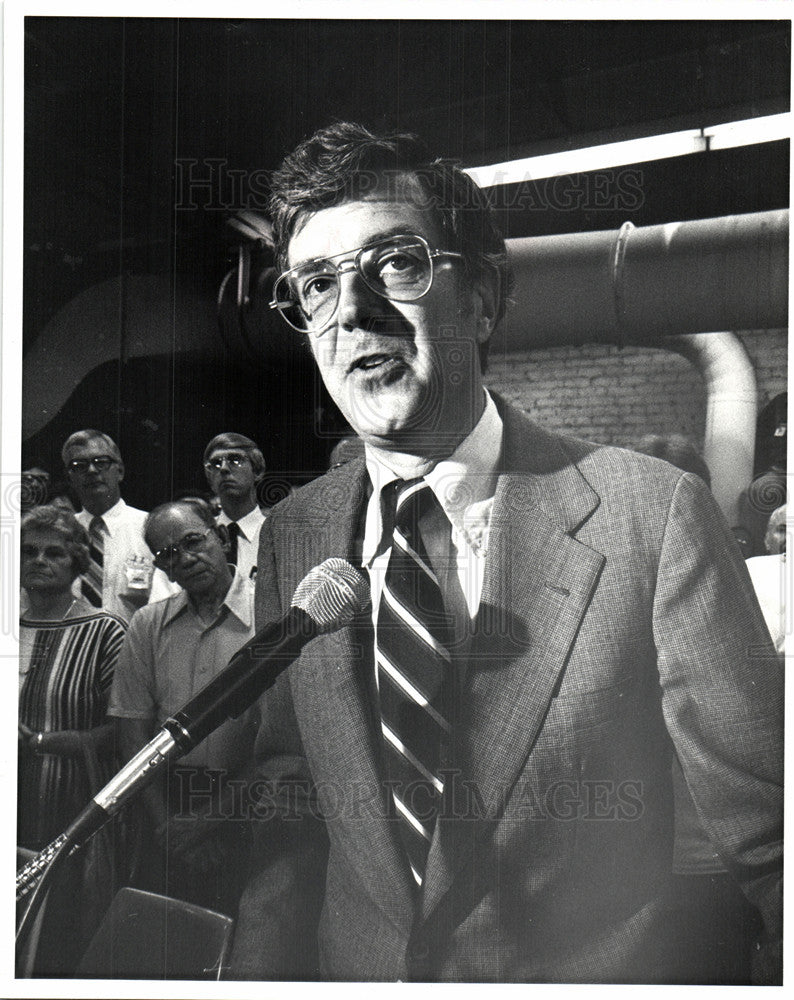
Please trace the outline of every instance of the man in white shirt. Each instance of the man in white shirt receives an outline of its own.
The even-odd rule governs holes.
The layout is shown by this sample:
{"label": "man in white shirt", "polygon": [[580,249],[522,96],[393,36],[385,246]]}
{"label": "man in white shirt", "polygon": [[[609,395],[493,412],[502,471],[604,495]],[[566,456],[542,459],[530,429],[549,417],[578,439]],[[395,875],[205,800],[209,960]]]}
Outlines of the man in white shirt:
{"label": "man in white shirt", "polygon": [[127,505],[121,497],[120,485],[124,477],[124,465],[118,447],[108,435],[91,428],[70,434],[62,449],[62,457],[69,482],[83,506],[76,517],[90,535],[92,563],[87,573],[75,580],[75,594],[84,597],[94,606],[117,615],[128,623],[134,611],[148,602],[162,599],[178,589],[169,583],[164,574],[156,570],[143,537],[143,528],[146,512]]}
{"label": "man in white shirt", "polygon": [[238,574],[247,579],[255,578],[260,530],[265,517],[258,503],[257,488],[265,473],[266,466],[262,452],[253,440],[237,433],[227,432],[218,435],[209,442],[204,453],[204,467],[209,486],[218,497],[222,508],[216,523],[226,526],[230,544],[229,561],[236,566]]}
{"label": "man in white shirt", "polygon": [[[159,505],[147,518],[145,531],[156,565],[183,589],[168,599],[146,607],[134,616],[114,676],[108,714],[118,720],[118,740],[123,757],[128,758],[150,739],[160,725],[211,681],[254,634],[253,583],[228,564],[225,532],[215,524],[209,507],[200,500],[180,500]],[[239,892],[247,848],[248,825],[234,798],[251,759],[258,715],[255,705],[235,719],[228,719],[171,769],[167,781],[156,782],[145,790],[142,799],[146,820],[143,831],[144,862],[139,876],[143,887],[232,913]]]}
{"label": "man in white shirt", "polygon": [[784,652],[786,625],[785,615],[786,579],[786,504],[771,512],[764,540],[768,555],[753,557],[745,561],[767,625],[778,652]]}

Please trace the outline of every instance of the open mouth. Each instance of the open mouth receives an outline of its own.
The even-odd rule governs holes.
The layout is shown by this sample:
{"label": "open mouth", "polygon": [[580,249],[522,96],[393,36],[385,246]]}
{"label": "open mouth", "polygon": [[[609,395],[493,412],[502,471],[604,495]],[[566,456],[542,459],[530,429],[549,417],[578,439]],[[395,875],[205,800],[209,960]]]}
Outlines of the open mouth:
{"label": "open mouth", "polygon": [[349,372],[357,371],[372,372],[379,371],[391,366],[404,364],[403,360],[401,356],[389,353],[373,353],[371,354],[363,355],[355,359],[350,366]]}

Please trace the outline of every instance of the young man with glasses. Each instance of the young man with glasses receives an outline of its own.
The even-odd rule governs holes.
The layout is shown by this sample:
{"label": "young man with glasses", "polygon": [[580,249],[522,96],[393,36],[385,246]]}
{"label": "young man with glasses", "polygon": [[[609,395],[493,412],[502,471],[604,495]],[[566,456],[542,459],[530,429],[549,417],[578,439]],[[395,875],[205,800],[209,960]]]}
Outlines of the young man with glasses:
{"label": "young man with glasses", "polygon": [[[144,532],[156,566],[183,589],[165,600],[141,609],[132,619],[116,668],[108,713],[117,719],[121,754],[128,759],[151,738],[165,718],[177,711],[226,666],[233,655],[254,633],[253,582],[228,564],[226,529],[216,526],[210,507],[202,501],[184,499],[160,505],[147,517]],[[232,913],[241,887],[249,825],[235,804],[232,780],[238,781],[251,760],[258,713],[254,706],[237,719],[226,722],[174,766],[167,780],[147,789],[142,797],[152,835],[141,870],[140,886]]]}
{"label": "young man with glasses", "polygon": [[260,532],[265,515],[259,506],[257,488],[265,473],[265,461],[261,451],[253,440],[237,433],[227,432],[215,436],[206,447],[203,458],[205,474],[210,488],[220,501],[221,513],[216,520],[218,524],[225,525],[230,541],[229,560],[244,577],[251,578],[255,577]]}
{"label": "young man with glasses", "polygon": [[[780,932],[782,675],[734,540],[703,482],[655,459],[547,433],[483,386],[487,348],[508,296],[506,253],[483,194],[459,169],[429,156],[412,136],[375,136],[359,126],[340,122],[305,140],[274,175],[271,208],[279,272],[272,305],[307,342],[331,396],[365,445],[365,454],[308,485],[274,509],[262,529],[257,584],[257,625],[279,621],[303,575],[330,556],[347,558],[370,576],[373,606],[352,625],[313,642],[259,703],[263,715],[257,747],[263,777],[284,790],[284,802],[257,825],[256,869],[241,902],[230,974],[239,978],[397,981],[670,982],[746,980],[756,911],[745,901],[746,926],[725,928],[718,901],[746,894],[764,921],[764,980],[778,977],[774,945]],[[708,836],[732,873],[719,887],[698,883],[699,914],[676,909],[671,763],[674,747]]]}
{"label": "young man with glasses", "polygon": [[175,591],[163,573],[156,571],[143,538],[143,526],[147,512],[128,506],[121,497],[121,483],[124,478],[124,465],[118,447],[108,435],[91,428],[73,433],[62,446],[62,457],[69,483],[83,507],[76,516],[88,533],[91,544],[91,566],[75,583],[76,595],[84,597],[93,606],[115,614],[128,622],[135,611],[148,602],[162,599]]}

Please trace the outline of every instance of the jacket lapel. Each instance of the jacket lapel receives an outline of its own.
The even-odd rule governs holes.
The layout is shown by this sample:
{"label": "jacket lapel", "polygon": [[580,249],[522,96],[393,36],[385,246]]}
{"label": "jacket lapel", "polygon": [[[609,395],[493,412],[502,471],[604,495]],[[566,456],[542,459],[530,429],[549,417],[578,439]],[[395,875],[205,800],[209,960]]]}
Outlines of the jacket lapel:
{"label": "jacket lapel", "polygon": [[537,428],[514,411],[505,410],[502,470],[495,495],[485,581],[455,727],[454,765],[465,785],[455,788],[455,800],[439,820],[428,860],[421,913],[428,917],[450,887],[456,871],[464,865],[476,841],[496,822],[539,732],[571,646],[600,574],[605,557],[574,539],[571,534],[589,517],[600,501],[555,437]]}
{"label": "jacket lapel", "polygon": [[[321,761],[325,774],[339,791],[341,816],[332,826],[340,832],[340,848],[356,865],[359,876],[390,920],[401,919],[409,926],[413,913],[413,887],[394,823],[388,820],[381,788],[379,733],[376,724],[371,618],[369,606],[352,625],[312,642],[294,668],[293,693],[302,718],[312,720],[303,736],[309,755]],[[323,491],[319,504],[316,497],[311,499],[312,542],[309,562],[312,566],[334,555],[361,567],[362,518],[368,497],[368,478],[363,460],[355,460],[317,486]]]}

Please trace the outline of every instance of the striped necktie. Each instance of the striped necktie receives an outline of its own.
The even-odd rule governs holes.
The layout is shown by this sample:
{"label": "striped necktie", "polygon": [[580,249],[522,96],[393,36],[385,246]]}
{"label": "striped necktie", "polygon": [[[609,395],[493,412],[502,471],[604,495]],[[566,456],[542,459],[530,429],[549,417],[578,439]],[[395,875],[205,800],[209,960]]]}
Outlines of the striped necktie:
{"label": "striped necktie", "polygon": [[81,588],[84,598],[95,607],[102,607],[104,551],[103,531],[105,526],[102,517],[96,516],[91,519],[88,532],[90,561],[88,569],[81,577]]}
{"label": "striped necktie", "polygon": [[445,614],[440,588],[419,531],[419,524],[439,515],[448,522],[430,487],[421,479],[398,484],[392,546],[378,612],[375,650],[386,775],[413,877],[418,885],[422,885],[426,861],[443,790],[443,777],[439,774],[442,747],[451,732],[452,665],[451,656],[452,631],[449,616]]}

